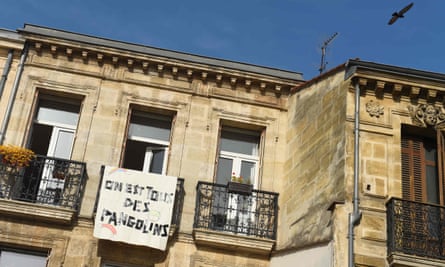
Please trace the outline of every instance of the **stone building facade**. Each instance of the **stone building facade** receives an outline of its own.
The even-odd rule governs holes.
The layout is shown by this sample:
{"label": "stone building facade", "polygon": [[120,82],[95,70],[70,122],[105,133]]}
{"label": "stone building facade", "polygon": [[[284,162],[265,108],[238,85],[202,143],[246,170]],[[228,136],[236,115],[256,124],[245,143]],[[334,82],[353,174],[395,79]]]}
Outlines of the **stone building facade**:
{"label": "stone building facade", "polygon": [[[347,266],[352,260],[356,266],[445,266],[442,245],[443,159],[442,153],[443,93],[445,75],[355,60],[351,60],[309,81],[304,82],[300,73],[211,58],[115,41],[32,25],[26,25],[17,31],[0,31],[0,65],[5,74],[0,101],[2,144],[29,148],[37,154],[25,168],[12,164],[2,155],[0,170],[0,263],[10,261],[35,262],[35,266],[248,266]],[[178,177],[167,246],[165,250],[93,237],[104,166],[112,166],[156,174],[159,179],[166,176]]]}

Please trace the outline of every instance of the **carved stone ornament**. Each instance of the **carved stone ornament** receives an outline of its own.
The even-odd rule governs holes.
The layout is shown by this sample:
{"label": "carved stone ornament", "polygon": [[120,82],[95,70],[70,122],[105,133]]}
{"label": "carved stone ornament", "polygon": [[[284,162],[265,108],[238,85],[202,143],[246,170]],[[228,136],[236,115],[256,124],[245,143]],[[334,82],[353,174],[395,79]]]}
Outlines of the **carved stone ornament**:
{"label": "carved stone ornament", "polygon": [[437,129],[441,129],[445,128],[445,113],[443,109],[430,104],[421,104],[417,106],[409,106],[408,108],[409,112],[414,124],[424,127],[433,127]]}
{"label": "carved stone ornament", "polygon": [[370,115],[372,117],[374,116],[378,118],[379,117],[384,114],[384,107],[379,104],[381,103],[375,102],[372,100],[371,100],[367,103],[366,104],[366,110]]}

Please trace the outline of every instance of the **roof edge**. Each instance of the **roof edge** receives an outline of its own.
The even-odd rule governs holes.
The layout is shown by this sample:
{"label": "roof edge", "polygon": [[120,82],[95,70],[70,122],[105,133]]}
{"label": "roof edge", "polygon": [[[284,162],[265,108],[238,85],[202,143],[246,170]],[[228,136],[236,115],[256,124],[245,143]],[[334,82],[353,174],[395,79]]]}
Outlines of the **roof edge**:
{"label": "roof edge", "polygon": [[19,33],[40,35],[55,38],[84,43],[86,44],[103,46],[111,48],[124,50],[156,56],[169,58],[177,60],[186,61],[213,66],[220,67],[249,72],[285,79],[297,81],[304,81],[302,73],[251,64],[203,56],[159,48],[109,39],[82,34],[30,24],[25,24],[23,28],[18,30]]}
{"label": "roof edge", "polygon": [[358,60],[354,59],[349,59],[345,65],[346,69],[345,74],[345,80],[350,78],[359,70],[367,70],[396,75],[405,76],[427,80],[436,82],[445,83],[445,74],[440,73],[421,70],[390,65],[365,61]]}

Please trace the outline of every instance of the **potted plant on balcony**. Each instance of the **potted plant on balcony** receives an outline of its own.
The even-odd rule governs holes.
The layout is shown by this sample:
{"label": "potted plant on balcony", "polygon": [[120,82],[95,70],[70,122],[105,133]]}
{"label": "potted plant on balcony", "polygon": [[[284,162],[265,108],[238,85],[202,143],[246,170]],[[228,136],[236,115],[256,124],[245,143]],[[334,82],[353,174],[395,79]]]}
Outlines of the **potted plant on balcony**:
{"label": "potted plant on balcony", "polygon": [[11,193],[13,191],[22,168],[29,166],[30,161],[34,159],[35,155],[34,152],[28,149],[16,146],[8,145],[0,145],[0,198],[9,198]]}
{"label": "potted plant on balcony", "polygon": [[0,145],[0,157],[2,164],[6,165],[7,167],[11,167],[19,169],[22,167],[26,167],[29,166],[30,161],[34,159],[35,155],[35,154],[32,150],[17,146],[9,145]]}
{"label": "potted plant on balcony", "polygon": [[233,193],[245,195],[251,195],[253,189],[253,185],[251,184],[250,179],[245,179],[241,176],[236,177],[235,173],[232,173],[232,176],[230,181],[228,182],[227,189],[229,193]]}

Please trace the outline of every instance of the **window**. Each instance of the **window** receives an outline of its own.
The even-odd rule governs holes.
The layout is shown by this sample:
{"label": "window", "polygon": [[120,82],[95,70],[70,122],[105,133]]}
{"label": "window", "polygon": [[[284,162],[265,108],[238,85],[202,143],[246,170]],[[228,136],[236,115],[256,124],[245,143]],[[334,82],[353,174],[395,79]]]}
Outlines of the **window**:
{"label": "window", "polygon": [[169,116],[138,111],[133,110],[130,119],[128,130],[123,163],[124,168],[139,170],[145,172],[160,174],[166,174],[168,154],[170,139],[172,122],[172,118]]}
{"label": "window", "polygon": [[253,184],[255,187],[258,183],[259,146],[260,140],[260,134],[257,132],[247,130],[243,130],[229,127],[223,127],[221,133],[219,148],[218,162],[216,176],[216,182],[220,184],[227,184],[233,177],[242,178],[243,183]]}
{"label": "window", "polygon": [[65,186],[65,182],[61,179],[58,179],[55,174],[65,171],[69,164],[67,162],[71,159],[71,155],[80,111],[80,101],[64,98],[55,97],[46,95],[41,95],[37,103],[37,107],[32,126],[29,144],[30,149],[39,155],[48,157],[42,163],[42,168],[36,173],[32,173],[28,172],[25,176],[24,183],[21,194],[21,198],[32,201],[36,200],[40,203],[55,204],[60,204],[60,197]]}
{"label": "window", "polygon": [[444,147],[444,139],[442,131],[438,130],[424,129],[420,132],[417,128],[405,126],[402,129],[401,152],[402,150],[402,194],[404,199],[430,203],[444,205],[444,189],[445,187],[443,174]]}
{"label": "window", "polygon": [[47,262],[47,256],[42,253],[26,251],[5,250],[0,249],[0,267],[21,267],[26,266],[41,267],[45,267]]}
{"label": "window", "polygon": [[[216,171],[216,183],[222,185],[226,185],[231,181],[247,184],[251,184],[254,188],[258,185],[259,161],[259,155],[260,133],[253,131],[240,129],[229,127],[222,127],[220,137],[218,159]],[[216,230],[220,230],[244,234],[248,234],[251,225],[254,220],[255,198],[251,195],[240,194],[232,192],[228,194],[224,187],[217,186],[217,190],[213,196],[212,209],[212,216],[211,227]]]}
{"label": "window", "polygon": [[58,99],[49,99],[41,98],[38,103],[37,112],[34,121],[32,131],[30,148],[37,154],[66,159],[70,159],[73,142],[79,116],[80,107],[80,103],[69,102]]}

